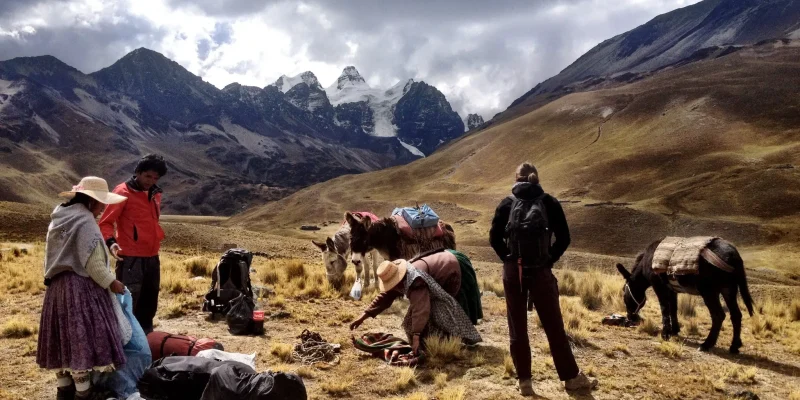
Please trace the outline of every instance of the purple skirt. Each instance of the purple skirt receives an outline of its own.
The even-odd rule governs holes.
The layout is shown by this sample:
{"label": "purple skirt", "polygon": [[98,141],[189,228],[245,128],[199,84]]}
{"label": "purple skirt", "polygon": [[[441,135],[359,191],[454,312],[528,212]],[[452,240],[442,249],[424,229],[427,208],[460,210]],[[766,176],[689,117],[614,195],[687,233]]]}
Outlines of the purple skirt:
{"label": "purple skirt", "polygon": [[47,369],[81,371],[112,366],[119,368],[125,364],[125,359],[118,322],[109,293],[98,285],[90,277],[83,277],[71,272],[63,272],[54,277],[46,290],[40,323],[37,354],[37,362],[40,367]]}

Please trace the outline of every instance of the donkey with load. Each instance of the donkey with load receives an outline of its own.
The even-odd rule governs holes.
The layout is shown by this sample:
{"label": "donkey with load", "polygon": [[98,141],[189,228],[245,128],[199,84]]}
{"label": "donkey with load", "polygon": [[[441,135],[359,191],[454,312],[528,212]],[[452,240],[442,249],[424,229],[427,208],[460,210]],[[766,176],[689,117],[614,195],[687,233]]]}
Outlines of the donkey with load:
{"label": "donkey with load", "polygon": [[666,339],[679,333],[677,293],[684,293],[702,297],[711,314],[712,322],[710,333],[700,347],[701,351],[708,351],[716,344],[725,315],[719,299],[721,293],[729,310],[733,329],[733,339],[729,351],[734,354],[739,352],[741,345],[741,327],[742,315],[737,300],[737,293],[741,293],[742,298],[749,314],[753,315],[753,303],[749,291],[743,261],[737,249],[730,243],[720,238],[710,237],[694,237],[688,238],[668,237],[649,244],[645,251],[637,256],[633,269],[629,272],[622,264],[617,264],[617,269],[626,280],[623,295],[629,319],[638,320],[638,315],[646,302],[646,290],[652,286],[659,301],[662,314],[662,338]]}

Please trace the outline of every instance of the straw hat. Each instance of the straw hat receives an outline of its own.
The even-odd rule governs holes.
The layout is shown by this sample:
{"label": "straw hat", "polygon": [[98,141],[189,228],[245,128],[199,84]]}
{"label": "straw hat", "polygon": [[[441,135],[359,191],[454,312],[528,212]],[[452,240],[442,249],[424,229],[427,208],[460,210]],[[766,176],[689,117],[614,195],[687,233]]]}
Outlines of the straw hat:
{"label": "straw hat", "polygon": [[394,261],[384,261],[378,268],[376,272],[379,278],[379,289],[384,292],[393,288],[403,279],[407,271],[407,261],[403,259],[399,259]]}
{"label": "straw hat", "polygon": [[62,192],[58,196],[70,199],[74,197],[76,193],[82,193],[104,204],[117,204],[126,200],[128,198],[109,192],[107,181],[102,178],[91,176],[82,178],[78,185],[74,185],[72,191]]}

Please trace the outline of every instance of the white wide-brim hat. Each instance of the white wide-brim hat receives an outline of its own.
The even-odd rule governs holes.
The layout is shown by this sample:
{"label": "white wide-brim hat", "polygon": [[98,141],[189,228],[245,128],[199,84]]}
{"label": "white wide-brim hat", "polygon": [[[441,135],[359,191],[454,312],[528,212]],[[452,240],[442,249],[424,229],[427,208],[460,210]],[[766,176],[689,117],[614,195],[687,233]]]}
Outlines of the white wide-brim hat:
{"label": "white wide-brim hat", "polygon": [[394,288],[404,277],[407,271],[407,261],[403,259],[399,259],[394,261],[384,261],[379,267],[376,272],[379,278],[379,288],[381,292],[386,292],[386,291]]}
{"label": "white wide-brim hat", "polygon": [[76,184],[71,191],[61,192],[58,196],[70,199],[74,197],[76,193],[82,193],[104,204],[118,204],[128,199],[126,197],[113,193],[109,192],[108,185],[105,179],[93,176],[89,176],[81,179],[77,186]]}

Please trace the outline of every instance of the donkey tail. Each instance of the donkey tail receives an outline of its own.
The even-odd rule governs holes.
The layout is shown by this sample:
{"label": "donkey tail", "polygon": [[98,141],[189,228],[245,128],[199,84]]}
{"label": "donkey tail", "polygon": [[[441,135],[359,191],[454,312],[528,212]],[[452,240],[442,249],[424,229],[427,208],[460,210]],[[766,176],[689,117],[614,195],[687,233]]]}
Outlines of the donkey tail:
{"label": "donkey tail", "polygon": [[749,291],[745,270],[743,262],[740,263],[741,269],[737,273],[738,284],[741,295],[750,316],[752,317],[754,313],[753,306],[753,301]]}

